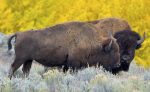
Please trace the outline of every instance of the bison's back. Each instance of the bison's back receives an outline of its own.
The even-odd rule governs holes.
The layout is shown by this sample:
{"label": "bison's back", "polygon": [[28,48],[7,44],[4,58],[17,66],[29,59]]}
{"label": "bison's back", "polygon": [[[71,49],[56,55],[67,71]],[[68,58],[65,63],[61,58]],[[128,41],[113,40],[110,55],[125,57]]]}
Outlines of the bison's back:
{"label": "bison's back", "polygon": [[[98,36],[97,37],[96,29],[92,26],[84,23],[80,23],[74,22],[72,23],[60,24],[52,27],[36,31],[30,31],[22,33],[18,33],[18,35],[16,41],[16,47],[15,45],[16,51],[16,55],[18,55],[26,59],[33,59],[45,65],[60,65],[64,63],[68,54],[72,57],[75,58],[81,58],[80,53],[86,53],[90,52],[88,50],[94,46],[99,45],[101,44],[97,41],[96,40]],[[50,61],[52,62],[49,62]]]}
{"label": "bison's back", "polygon": [[117,32],[125,30],[131,30],[131,28],[127,21],[117,18],[106,18],[104,19],[93,21],[88,22],[91,23],[95,25],[96,27],[102,30],[103,30],[103,32],[107,31],[111,31],[115,34]]}

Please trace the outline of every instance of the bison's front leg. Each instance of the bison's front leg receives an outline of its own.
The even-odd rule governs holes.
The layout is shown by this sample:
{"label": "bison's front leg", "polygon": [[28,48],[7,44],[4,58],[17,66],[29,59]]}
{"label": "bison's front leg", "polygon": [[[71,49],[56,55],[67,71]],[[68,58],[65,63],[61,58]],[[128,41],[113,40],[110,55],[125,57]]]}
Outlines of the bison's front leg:
{"label": "bison's front leg", "polygon": [[22,59],[17,59],[16,57],[13,63],[12,62],[9,72],[8,77],[11,79],[14,73],[24,62]]}
{"label": "bison's front leg", "polygon": [[23,65],[22,72],[23,70],[24,76],[24,77],[28,77],[31,67],[32,63],[32,60],[30,60],[26,61]]}

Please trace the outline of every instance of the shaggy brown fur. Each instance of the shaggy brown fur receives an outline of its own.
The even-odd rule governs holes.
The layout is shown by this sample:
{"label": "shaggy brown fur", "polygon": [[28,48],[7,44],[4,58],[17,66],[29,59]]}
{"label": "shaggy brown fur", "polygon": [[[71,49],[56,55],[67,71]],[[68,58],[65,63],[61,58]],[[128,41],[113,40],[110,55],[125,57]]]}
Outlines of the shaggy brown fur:
{"label": "shaggy brown fur", "polygon": [[13,63],[12,63],[9,75],[10,79],[11,78],[14,72],[23,64],[23,69],[22,69],[25,75],[28,75],[31,67],[32,61],[35,60],[41,64],[45,66],[51,67],[55,66],[59,67],[60,66],[65,66],[66,71],[67,70],[69,66],[70,67],[74,69],[78,69],[83,67],[101,65],[107,70],[113,72],[113,69],[117,67],[120,63],[120,60],[119,47],[115,39],[110,36],[105,36],[105,37],[100,33],[103,32],[99,30],[91,24],[87,23],[75,22],[71,22],[69,23],[59,24],[55,26],[39,30],[34,31],[30,31],[17,33],[11,37],[10,38],[8,42],[9,46],[9,49],[11,49],[10,43],[12,38],[16,37],[15,51],[16,57]]}
{"label": "shaggy brown fur", "polygon": [[112,34],[114,34],[121,31],[126,30],[131,30],[131,28],[127,21],[117,18],[107,18],[103,19],[94,21],[90,21],[87,23],[90,23],[94,24],[97,28],[101,30],[105,33],[107,33],[104,31],[110,31],[114,33]]}

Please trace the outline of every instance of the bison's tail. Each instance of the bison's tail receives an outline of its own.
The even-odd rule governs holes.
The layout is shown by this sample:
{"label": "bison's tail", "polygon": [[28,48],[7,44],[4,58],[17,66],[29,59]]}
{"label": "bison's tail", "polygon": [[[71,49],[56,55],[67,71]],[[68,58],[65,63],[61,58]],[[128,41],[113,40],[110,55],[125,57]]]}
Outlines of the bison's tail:
{"label": "bison's tail", "polygon": [[8,45],[8,51],[12,49],[12,45],[11,42],[14,37],[16,38],[17,36],[17,34],[12,35],[10,38],[9,38],[7,43]]}

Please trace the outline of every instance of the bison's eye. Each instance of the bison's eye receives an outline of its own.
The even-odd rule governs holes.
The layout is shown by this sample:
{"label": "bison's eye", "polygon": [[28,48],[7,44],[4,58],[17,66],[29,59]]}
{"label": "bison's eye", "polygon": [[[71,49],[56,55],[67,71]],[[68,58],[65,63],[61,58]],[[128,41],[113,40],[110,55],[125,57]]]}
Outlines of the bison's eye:
{"label": "bison's eye", "polygon": [[107,52],[110,52],[112,48],[113,44],[114,43],[112,39],[108,39],[104,41],[102,46],[103,48],[102,47],[103,51]]}
{"label": "bison's eye", "polygon": [[111,47],[107,45],[104,45],[103,47],[103,51],[107,53],[111,51]]}

